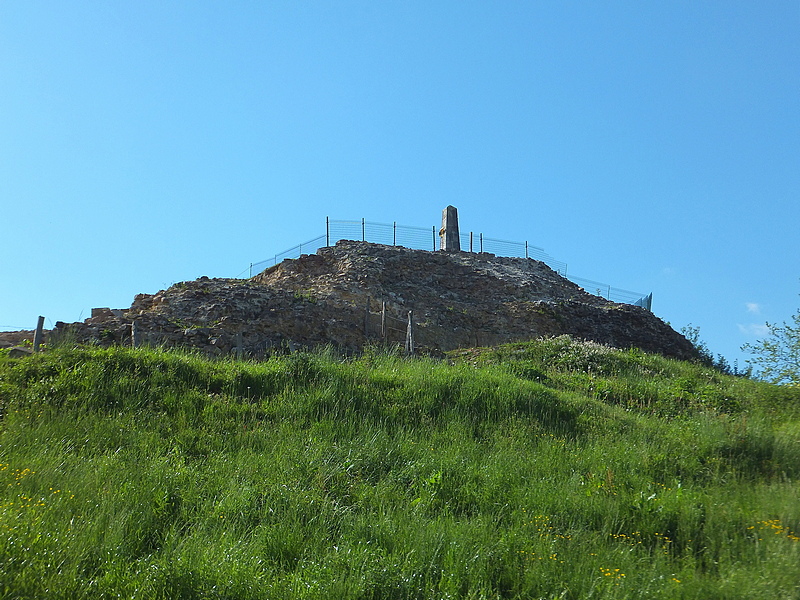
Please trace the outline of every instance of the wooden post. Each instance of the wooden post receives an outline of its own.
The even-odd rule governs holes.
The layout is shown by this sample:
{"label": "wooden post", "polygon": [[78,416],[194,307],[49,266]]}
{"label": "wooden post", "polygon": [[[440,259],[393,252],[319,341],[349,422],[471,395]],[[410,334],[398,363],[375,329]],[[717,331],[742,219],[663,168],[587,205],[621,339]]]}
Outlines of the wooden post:
{"label": "wooden post", "polygon": [[34,334],[33,345],[33,351],[35,352],[39,351],[39,348],[42,340],[43,332],[43,328],[45,317],[43,316],[39,316],[37,326]]}
{"label": "wooden post", "polygon": [[369,328],[370,306],[369,296],[366,301],[364,317],[364,336],[366,340],[369,334]]}
{"label": "wooden post", "polygon": [[408,354],[413,354],[414,350],[413,329],[413,314],[411,310],[409,310],[405,345],[405,352]]}
{"label": "wooden post", "polygon": [[381,338],[386,342],[386,302],[384,301],[382,302],[381,319]]}
{"label": "wooden post", "polygon": [[133,321],[131,324],[131,344],[132,348],[137,348],[140,344],[140,331],[139,333],[137,322]]}

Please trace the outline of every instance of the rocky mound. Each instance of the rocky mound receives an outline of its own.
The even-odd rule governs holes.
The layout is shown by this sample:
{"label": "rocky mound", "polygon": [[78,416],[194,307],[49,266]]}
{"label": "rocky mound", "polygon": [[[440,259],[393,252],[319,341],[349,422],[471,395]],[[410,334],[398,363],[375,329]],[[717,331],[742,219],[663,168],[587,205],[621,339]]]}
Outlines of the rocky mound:
{"label": "rocky mound", "polygon": [[482,346],[566,334],[620,348],[635,347],[684,360],[695,357],[694,347],[681,335],[644,308],[611,302],[590,294],[537,260],[461,252],[434,252],[342,240],[333,247],[322,248],[316,254],[285,261],[248,280],[205,278],[177,284],[153,295],[138,294],[129,310],[94,309],[93,316],[82,323],[57,324],[55,335],[71,335],[78,341],[102,344],[131,343],[131,324],[135,322],[136,337],[142,341],[169,346],[192,346],[217,355],[240,350],[254,357],[282,347],[291,349],[329,344],[353,352],[373,343],[404,343],[410,311],[415,345],[422,350],[435,353],[461,347]]}

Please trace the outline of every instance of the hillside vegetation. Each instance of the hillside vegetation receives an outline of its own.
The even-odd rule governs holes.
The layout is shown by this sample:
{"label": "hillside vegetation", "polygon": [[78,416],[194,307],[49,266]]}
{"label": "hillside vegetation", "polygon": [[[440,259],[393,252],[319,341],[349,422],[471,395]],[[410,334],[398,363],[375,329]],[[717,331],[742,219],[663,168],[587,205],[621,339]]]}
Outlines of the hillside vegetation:
{"label": "hillside vegetation", "polygon": [[0,358],[0,598],[357,598],[362,599],[461,598],[613,598],[800,599],[800,390],[723,375],[704,367],[631,350],[624,352],[563,337],[536,342],[457,352],[446,361],[408,359],[376,350],[348,360],[330,353],[294,354],[257,363],[211,360],[198,355],[147,349],[57,349],[22,359]]}

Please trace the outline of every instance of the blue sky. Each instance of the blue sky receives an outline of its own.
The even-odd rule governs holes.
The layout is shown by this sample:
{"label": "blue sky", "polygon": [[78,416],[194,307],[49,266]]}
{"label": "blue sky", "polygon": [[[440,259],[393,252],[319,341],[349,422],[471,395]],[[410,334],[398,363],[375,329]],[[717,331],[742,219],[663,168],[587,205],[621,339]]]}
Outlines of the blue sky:
{"label": "blue sky", "polygon": [[713,352],[741,360],[740,345],[763,335],[763,322],[787,320],[800,304],[800,9],[798,1],[643,2],[178,2],[0,2],[0,226],[4,242],[0,262],[0,329],[33,328],[40,313],[52,323],[86,318],[92,306],[128,307],[137,292],[152,293],[182,279],[239,276],[250,264],[323,233],[326,216],[428,227],[439,224],[443,207],[458,206],[462,229],[508,240],[527,240],[567,264],[569,273],[627,289],[654,293],[653,311],[678,329],[692,323]]}

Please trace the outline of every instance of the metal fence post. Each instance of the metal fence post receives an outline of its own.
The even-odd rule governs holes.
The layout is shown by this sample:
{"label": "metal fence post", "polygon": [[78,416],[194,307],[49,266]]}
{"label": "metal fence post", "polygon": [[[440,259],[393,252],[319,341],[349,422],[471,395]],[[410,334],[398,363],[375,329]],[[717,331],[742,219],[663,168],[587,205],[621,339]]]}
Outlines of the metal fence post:
{"label": "metal fence post", "polygon": [[525,244],[525,258],[527,259],[529,258],[528,249],[528,243],[526,239]]}
{"label": "metal fence post", "polygon": [[480,252],[483,253],[483,237],[482,233],[479,234],[480,246]]}
{"label": "metal fence post", "polygon": [[469,238],[469,250],[471,254],[473,251],[473,233],[474,232],[470,231]]}
{"label": "metal fence post", "polygon": [[435,226],[432,226],[433,242],[433,251],[436,251],[436,230]]}
{"label": "metal fence post", "polygon": [[396,222],[397,221],[393,222],[393,246],[395,246],[397,245],[396,240]]}
{"label": "metal fence post", "polygon": [[330,232],[329,221],[329,217],[326,217],[326,247],[330,247]]}
{"label": "metal fence post", "polygon": [[365,241],[365,220],[366,219],[362,218],[362,241]]}

